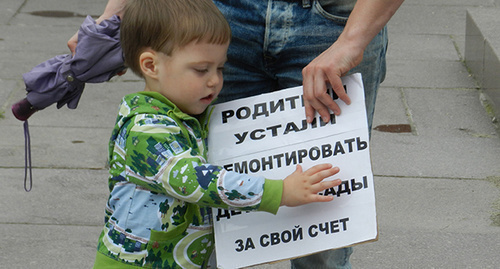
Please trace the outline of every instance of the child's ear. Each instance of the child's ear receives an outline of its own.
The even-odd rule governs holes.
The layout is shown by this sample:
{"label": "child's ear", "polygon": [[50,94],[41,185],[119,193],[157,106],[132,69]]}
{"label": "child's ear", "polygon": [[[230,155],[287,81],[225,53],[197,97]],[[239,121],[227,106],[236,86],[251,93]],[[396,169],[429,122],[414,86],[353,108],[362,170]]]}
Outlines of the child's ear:
{"label": "child's ear", "polygon": [[156,52],[151,50],[147,50],[143,52],[142,52],[139,57],[140,67],[142,72],[144,76],[147,76],[153,78],[157,78],[158,71],[157,66],[158,60],[158,56]]}

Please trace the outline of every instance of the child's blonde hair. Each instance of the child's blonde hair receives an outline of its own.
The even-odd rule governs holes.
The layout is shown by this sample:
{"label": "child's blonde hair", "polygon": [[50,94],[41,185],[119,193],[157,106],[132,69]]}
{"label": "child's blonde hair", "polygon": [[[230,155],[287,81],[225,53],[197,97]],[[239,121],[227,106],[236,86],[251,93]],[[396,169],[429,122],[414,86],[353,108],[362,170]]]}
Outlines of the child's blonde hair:
{"label": "child's blonde hair", "polygon": [[120,29],[121,43],[123,49],[125,60],[125,64],[136,74],[143,77],[139,64],[139,56],[147,48],[170,55],[175,48],[182,47],[195,40],[215,44],[225,44],[229,42],[231,38],[231,33],[229,25],[224,17],[212,1],[213,0],[129,0],[126,6]]}

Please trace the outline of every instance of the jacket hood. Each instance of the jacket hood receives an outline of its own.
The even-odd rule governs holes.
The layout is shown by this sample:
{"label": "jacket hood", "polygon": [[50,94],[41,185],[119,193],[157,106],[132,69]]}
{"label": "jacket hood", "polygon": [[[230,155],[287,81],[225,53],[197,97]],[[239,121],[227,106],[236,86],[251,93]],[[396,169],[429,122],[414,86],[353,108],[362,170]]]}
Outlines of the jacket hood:
{"label": "jacket hood", "polygon": [[208,113],[206,112],[195,116],[189,115],[181,111],[178,107],[165,97],[159,93],[155,92],[144,91],[126,95],[121,102],[115,126],[113,130],[110,142],[110,152],[112,152],[114,146],[114,142],[125,123],[126,123],[134,117],[141,114],[164,115],[172,118],[186,135],[188,132],[184,124],[185,123],[189,125],[199,127],[195,128],[202,131],[201,137],[205,140],[208,130]]}

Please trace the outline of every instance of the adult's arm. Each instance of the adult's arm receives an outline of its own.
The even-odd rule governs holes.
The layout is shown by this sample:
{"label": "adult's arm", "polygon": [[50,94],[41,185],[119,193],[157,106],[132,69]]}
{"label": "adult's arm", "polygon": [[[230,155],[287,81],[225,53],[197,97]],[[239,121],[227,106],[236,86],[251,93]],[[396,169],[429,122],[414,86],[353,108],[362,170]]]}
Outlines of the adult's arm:
{"label": "adult's arm", "polygon": [[341,112],[338,106],[326,92],[326,84],[330,83],[333,89],[339,98],[347,104],[350,104],[350,100],[345,92],[340,78],[350,70],[358,65],[362,60],[364,50],[375,36],[381,31],[403,2],[405,0],[358,0],[347,22],[344,30],[337,40],[326,50],[306,66],[302,71],[306,112],[306,116],[309,122],[313,120],[316,110],[325,122],[330,121],[330,115],[329,108],[338,116]]}
{"label": "adult's arm", "polygon": [[[109,0],[102,15],[97,19],[96,18],[96,23],[98,24],[103,21],[110,18],[116,14],[120,18],[123,14],[124,9],[126,2],[126,0]],[[67,45],[71,52],[74,54],[78,40],[78,32],[77,32],[68,40]]]}

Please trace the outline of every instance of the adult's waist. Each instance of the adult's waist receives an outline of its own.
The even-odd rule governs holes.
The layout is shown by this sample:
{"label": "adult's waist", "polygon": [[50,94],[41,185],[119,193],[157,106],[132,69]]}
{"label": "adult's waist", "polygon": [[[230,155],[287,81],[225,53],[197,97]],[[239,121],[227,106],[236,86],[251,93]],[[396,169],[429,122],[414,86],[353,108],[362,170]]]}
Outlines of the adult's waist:
{"label": "adult's waist", "polygon": [[304,8],[312,7],[311,6],[314,1],[315,1],[319,2],[321,6],[326,7],[333,7],[337,6],[348,7],[353,7],[357,0],[282,0],[280,1],[291,2],[297,2],[301,3]]}

